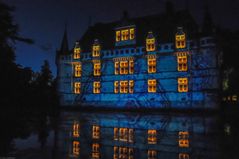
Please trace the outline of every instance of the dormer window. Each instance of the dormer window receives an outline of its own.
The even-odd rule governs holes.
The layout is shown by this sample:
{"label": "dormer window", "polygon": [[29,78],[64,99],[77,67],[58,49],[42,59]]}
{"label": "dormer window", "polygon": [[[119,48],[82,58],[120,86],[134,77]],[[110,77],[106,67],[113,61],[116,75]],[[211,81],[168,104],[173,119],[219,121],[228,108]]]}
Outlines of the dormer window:
{"label": "dormer window", "polygon": [[74,54],[73,58],[75,59],[79,59],[80,58],[80,54],[81,50],[79,44],[79,42],[76,42],[75,45],[74,50]]}
{"label": "dormer window", "polygon": [[156,43],[155,45],[156,41],[154,37],[152,32],[149,32],[146,39],[146,50],[147,52],[151,51],[155,51],[156,47],[155,48]]}
{"label": "dormer window", "polygon": [[182,27],[178,27],[178,30],[175,36],[175,43],[176,49],[181,49],[186,48],[186,35],[183,31],[183,28]]}
{"label": "dormer window", "polygon": [[135,39],[135,28],[126,28],[128,29],[124,29],[116,30],[116,42],[122,41],[133,40]]}
{"label": "dormer window", "polygon": [[92,49],[92,56],[95,57],[99,57],[100,56],[100,52],[101,48],[99,43],[97,39],[95,39]]}

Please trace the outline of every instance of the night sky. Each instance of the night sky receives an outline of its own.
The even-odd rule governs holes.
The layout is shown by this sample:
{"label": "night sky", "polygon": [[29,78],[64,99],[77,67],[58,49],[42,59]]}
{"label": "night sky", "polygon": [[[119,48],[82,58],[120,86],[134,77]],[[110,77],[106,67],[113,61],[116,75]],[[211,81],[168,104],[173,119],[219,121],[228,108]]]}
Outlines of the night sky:
{"label": "night sky", "polygon": [[[71,48],[76,40],[80,38],[86,30],[90,23],[92,24],[99,22],[108,22],[116,20],[119,20],[122,15],[123,10],[127,10],[131,18],[134,17],[159,13],[163,12],[165,7],[165,0],[2,0],[12,6],[16,7],[14,14],[15,21],[20,27],[19,33],[21,36],[34,39],[35,44],[30,45],[18,42],[16,46],[16,62],[26,67],[31,67],[35,71],[39,71],[44,59],[47,59],[50,63],[53,74],[55,75],[56,71],[55,61],[55,50],[60,47],[65,25],[66,21],[67,23],[69,44]],[[215,24],[235,30],[235,29],[239,29],[239,0],[209,0],[207,2]],[[196,19],[199,24],[200,24],[202,20],[203,10],[206,0],[189,0],[188,4],[190,11]],[[187,0],[171,0],[174,4],[176,9],[181,9],[185,8]]]}

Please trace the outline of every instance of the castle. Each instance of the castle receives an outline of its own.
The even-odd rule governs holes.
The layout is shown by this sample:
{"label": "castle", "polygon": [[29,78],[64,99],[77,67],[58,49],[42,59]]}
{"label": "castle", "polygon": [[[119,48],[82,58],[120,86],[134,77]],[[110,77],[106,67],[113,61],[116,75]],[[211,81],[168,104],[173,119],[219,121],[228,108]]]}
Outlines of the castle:
{"label": "castle", "polygon": [[61,47],[56,55],[58,92],[60,97],[60,104],[63,106],[74,106],[90,108],[120,108],[124,109],[145,108],[207,109],[216,109],[218,105],[218,99],[220,87],[220,62],[219,57],[220,51],[217,45],[213,34],[206,34],[201,31],[188,10],[181,10],[174,13],[167,12],[165,13],[135,18],[129,18],[128,14],[124,13],[123,17],[118,21],[107,23],[98,23],[93,26],[90,26],[80,40],[76,42],[73,49],[68,48],[67,34],[65,30]]}

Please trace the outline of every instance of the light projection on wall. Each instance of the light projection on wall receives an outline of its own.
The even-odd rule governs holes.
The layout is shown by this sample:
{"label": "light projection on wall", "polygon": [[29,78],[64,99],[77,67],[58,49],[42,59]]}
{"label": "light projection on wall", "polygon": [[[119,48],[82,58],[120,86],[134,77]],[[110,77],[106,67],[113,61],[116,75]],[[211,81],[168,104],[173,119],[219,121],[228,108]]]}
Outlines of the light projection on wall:
{"label": "light projection on wall", "polygon": [[178,92],[188,92],[188,78],[178,78]]}
{"label": "light projection on wall", "polygon": [[156,41],[154,37],[152,32],[148,32],[148,34],[146,40],[146,51],[148,52],[157,50],[156,49]]}
{"label": "light projection on wall", "polygon": [[176,49],[182,49],[186,48],[186,35],[183,31],[183,28],[182,27],[178,27],[177,30],[177,32],[175,36],[175,45]]}
{"label": "light projection on wall", "polygon": [[187,131],[180,131],[178,134],[179,140],[178,141],[179,147],[189,147],[189,132]]}
{"label": "light projection on wall", "polygon": [[177,59],[178,69],[177,67],[178,71],[187,71],[188,67],[187,61],[188,63],[187,58],[187,52],[178,52],[177,55]]}
{"label": "light projection on wall", "polygon": [[131,40],[135,39],[135,28],[128,28],[126,29],[116,30],[115,34],[116,32],[115,38],[116,36],[115,40],[116,38],[116,42],[123,41]]}

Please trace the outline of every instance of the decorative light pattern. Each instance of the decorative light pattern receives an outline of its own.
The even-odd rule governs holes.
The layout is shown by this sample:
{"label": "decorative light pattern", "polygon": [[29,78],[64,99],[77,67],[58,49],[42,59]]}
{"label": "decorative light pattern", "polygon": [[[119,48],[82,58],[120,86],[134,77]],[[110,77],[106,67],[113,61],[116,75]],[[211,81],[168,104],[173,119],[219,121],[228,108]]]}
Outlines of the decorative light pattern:
{"label": "decorative light pattern", "polygon": [[99,139],[100,137],[100,127],[97,125],[93,125],[92,130],[92,138],[95,139]]}
{"label": "decorative light pattern", "polygon": [[92,159],[99,159],[100,157],[100,147],[98,143],[93,143],[92,146]]}
{"label": "decorative light pattern", "polygon": [[81,51],[79,44],[79,42],[76,42],[75,45],[74,49],[74,53],[73,58],[76,59],[80,59],[80,55]]}
{"label": "decorative light pattern", "polygon": [[156,56],[148,56],[148,73],[156,73]]}
{"label": "decorative light pattern", "polygon": [[80,147],[78,146],[80,146],[80,142],[78,141],[73,141],[72,146],[72,152],[74,156],[79,156],[80,151]]}
{"label": "decorative light pattern", "polygon": [[79,137],[79,130],[80,126],[79,128],[79,123],[75,121],[74,120],[73,127],[73,132],[72,130],[73,134],[73,137]]}
{"label": "decorative light pattern", "polygon": [[179,153],[179,159],[190,159],[189,154],[185,153]]}
{"label": "decorative light pattern", "polygon": [[155,150],[148,150],[148,159],[157,159],[157,151]]}
{"label": "decorative light pattern", "polygon": [[157,50],[156,49],[155,44],[156,46],[156,41],[154,37],[152,32],[149,32],[147,37],[146,40],[146,51],[148,52]]}
{"label": "decorative light pattern", "polygon": [[94,64],[94,76],[100,76],[101,74],[101,64],[99,60],[98,62],[94,62],[93,66]]}

